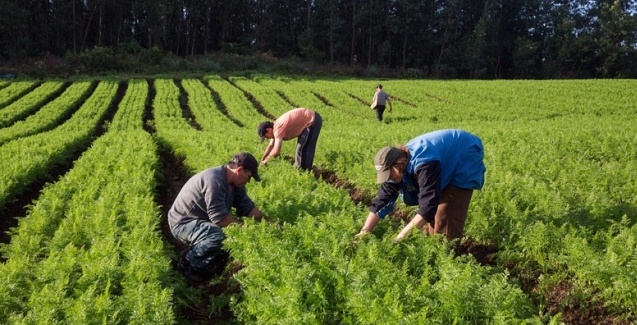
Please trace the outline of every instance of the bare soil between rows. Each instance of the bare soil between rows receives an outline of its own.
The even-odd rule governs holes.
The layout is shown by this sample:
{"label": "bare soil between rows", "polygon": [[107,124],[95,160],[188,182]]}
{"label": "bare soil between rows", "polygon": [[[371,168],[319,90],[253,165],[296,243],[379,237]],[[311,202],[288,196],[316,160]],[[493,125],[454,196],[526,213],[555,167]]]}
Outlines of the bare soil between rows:
{"label": "bare soil between rows", "polygon": [[[567,281],[557,284],[546,293],[537,295],[537,280],[540,274],[531,272],[532,276],[516,274],[514,265],[502,266],[509,269],[513,278],[517,277],[521,287],[537,304],[545,306],[542,311],[550,315],[561,313],[561,320],[567,324],[632,324],[635,318],[623,319],[609,311],[602,302],[589,302],[585,303],[574,298],[572,285]],[[193,324],[228,324],[236,321],[228,303],[211,313],[210,306],[214,298],[221,295],[241,295],[241,289],[232,276],[243,267],[230,258],[221,264],[212,285],[196,285],[192,287],[199,291],[201,299],[193,305],[177,305],[176,313],[179,318]],[[161,232],[165,240],[174,250],[174,256],[178,256],[182,248],[171,235],[165,219],[167,212],[177,194],[189,176],[185,171],[182,160],[169,154],[167,149],[160,149],[161,173],[163,177],[157,190],[157,202],[162,208]],[[48,178],[30,186],[29,190],[0,208],[0,243],[7,244],[11,241],[9,230],[18,225],[18,221],[28,213],[27,206],[36,200],[45,184],[58,179],[72,168],[71,164],[55,168],[50,174]],[[350,182],[340,178],[332,171],[315,167],[312,172],[317,180],[321,180],[335,187],[346,190],[354,204],[368,206],[371,202],[373,195],[357,188]],[[468,238],[461,242],[456,248],[456,255],[471,254],[481,265],[497,267],[495,256],[499,249],[493,246],[483,244]],[[406,222],[412,217],[408,211],[395,211],[392,216],[400,222]],[[154,88],[150,79],[151,84],[145,120],[151,120],[151,103],[154,96]],[[252,104],[264,115],[268,114],[252,96]],[[186,115],[189,111],[184,96],[180,100]],[[116,103],[121,100],[125,87],[121,87]],[[115,109],[111,108],[107,121],[111,119]],[[7,259],[0,255],[0,262],[4,263]],[[154,134],[154,130],[146,129],[149,133]],[[184,299],[175,299],[175,301],[184,301]],[[180,276],[176,270],[175,275]]]}

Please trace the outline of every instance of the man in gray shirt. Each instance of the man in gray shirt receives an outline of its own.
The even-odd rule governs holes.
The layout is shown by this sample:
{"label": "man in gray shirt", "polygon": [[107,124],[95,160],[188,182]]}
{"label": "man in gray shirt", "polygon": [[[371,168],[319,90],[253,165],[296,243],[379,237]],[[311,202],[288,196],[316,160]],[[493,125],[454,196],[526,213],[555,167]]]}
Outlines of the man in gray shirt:
{"label": "man in gray shirt", "polygon": [[389,112],[391,112],[393,108],[392,107],[392,103],[390,98],[388,94],[382,89],[382,84],[377,84],[376,91],[374,95],[372,103],[370,107],[371,109],[376,110],[376,116],[378,121],[382,122],[383,118],[383,114],[385,110],[387,104],[389,104]]}
{"label": "man in gray shirt", "polygon": [[207,274],[206,269],[220,252],[222,243],[225,237],[222,228],[234,223],[241,224],[241,220],[232,216],[230,212],[233,206],[236,210],[236,215],[254,217],[257,221],[264,217],[262,213],[247,194],[245,186],[252,178],[257,181],[261,181],[258,172],[258,162],[252,154],[244,152],[235,155],[228,164],[207,169],[191,177],[183,186],[168,213],[168,222],[171,232],[176,239],[189,247],[181,254],[181,258],[178,264],[178,269],[189,281],[198,282],[205,280]]}

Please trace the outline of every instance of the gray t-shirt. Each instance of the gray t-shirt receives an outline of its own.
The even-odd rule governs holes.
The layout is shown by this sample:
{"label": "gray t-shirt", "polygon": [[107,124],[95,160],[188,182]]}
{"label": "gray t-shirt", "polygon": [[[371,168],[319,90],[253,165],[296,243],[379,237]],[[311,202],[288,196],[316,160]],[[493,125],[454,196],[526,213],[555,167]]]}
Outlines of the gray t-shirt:
{"label": "gray t-shirt", "polygon": [[389,99],[389,95],[387,93],[382,90],[375,92],[374,96],[373,101],[376,105],[374,106],[384,106],[386,105],[386,101]]}
{"label": "gray t-shirt", "polygon": [[255,206],[254,202],[249,198],[245,187],[234,187],[229,185],[226,178],[226,165],[216,167],[207,169],[191,177],[183,186],[168,213],[168,222],[171,228],[180,223],[185,223],[197,219],[208,220],[216,224],[228,216],[232,207],[236,208],[236,214],[240,216],[246,216]]}

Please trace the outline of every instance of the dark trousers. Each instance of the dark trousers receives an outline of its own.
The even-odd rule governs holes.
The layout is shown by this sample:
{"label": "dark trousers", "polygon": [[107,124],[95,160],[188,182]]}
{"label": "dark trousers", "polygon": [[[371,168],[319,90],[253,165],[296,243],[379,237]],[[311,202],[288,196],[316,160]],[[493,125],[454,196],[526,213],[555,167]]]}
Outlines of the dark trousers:
{"label": "dark trousers", "polygon": [[294,166],[302,170],[311,170],[313,163],[317,142],[320,131],[322,127],[322,119],[318,112],[315,113],[314,123],[309,127],[304,130],[298,138],[295,160]]}
{"label": "dark trousers", "polygon": [[[462,189],[448,184],[441,192],[436,214],[433,222],[427,222],[427,230],[430,235],[438,233],[443,234],[450,240],[463,237],[464,232],[464,228],[473,192],[471,189]],[[407,192],[403,191],[403,200],[406,205],[418,205],[418,190]]]}
{"label": "dark trousers", "polygon": [[386,106],[384,105],[378,105],[374,108],[376,112],[376,116],[379,122],[383,120],[383,114],[385,110]]}
{"label": "dark trousers", "polygon": [[171,231],[174,237],[181,242],[189,246],[185,254],[185,258],[197,273],[204,270],[221,250],[222,241],[226,238],[221,228],[209,221],[203,220],[194,220],[187,223],[176,225]]}

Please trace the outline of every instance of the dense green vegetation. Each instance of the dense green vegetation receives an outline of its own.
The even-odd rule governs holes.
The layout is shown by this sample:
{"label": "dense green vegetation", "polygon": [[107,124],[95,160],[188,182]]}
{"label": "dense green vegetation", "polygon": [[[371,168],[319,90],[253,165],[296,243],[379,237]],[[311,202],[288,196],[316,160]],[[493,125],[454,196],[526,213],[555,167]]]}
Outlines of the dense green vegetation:
{"label": "dense green vegetation", "polygon": [[[627,324],[636,320],[637,218],[637,154],[632,147],[636,141],[637,85],[634,80],[524,81],[433,81],[381,80],[394,101],[394,111],[380,124],[368,108],[377,80],[303,78],[248,74],[229,77],[212,75],[199,79],[148,79],[77,81],[63,88],[61,83],[0,83],[0,98],[6,98],[0,113],[18,105],[26,108],[31,97],[36,108],[17,121],[0,128],[6,139],[0,146],[0,218],[19,218],[19,224],[11,232],[11,241],[2,245],[0,271],[0,323],[16,324],[40,322],[131,324],[203,322],[337,324],[524,324],[591,324],[603,321]],[[281,226],[247,221],[243,227],[228,227],[226,245],[232,260],[224,273],[203,287],[189,287],[169,263],[176,256],[160,228],[167,205],[160,197],[177,194],[169,184],[176,169],[183,169],[184,178],[205,168],[222,164],[238,151],[247,150],[259,157],[264,148],[256,134],[256,124],[297,106],[319,110],[325,122],[318,144],[314,173],[298,173],[286,158],[294,155],[294,141],[284,143],[282,156],[259,171],[264,181],[246,185],[257,206]],[[371,159],[379,147],[403,143],[427,131],[453,127],[479,134],[485,145],[487,177],[484,189],[474,194],[464,240],[455,245],[415,232],[399,245],[392,242],[403,220],[393,217],[381,223],[370,236],[354,240],[368,210],[354,190],[368,197],[377,191]],[[20,201],[31,186],[39,186],[24,215],[11,215],[10,206]],[[398,205],[399,213],[409,215],[413,208]],[[470,247],[489,248],[486,258]],[[234,317],[221,317],[228,307]],[[224,290],[210,291],[223,282]],[[317,176],[331,175],[336,181]]]}

